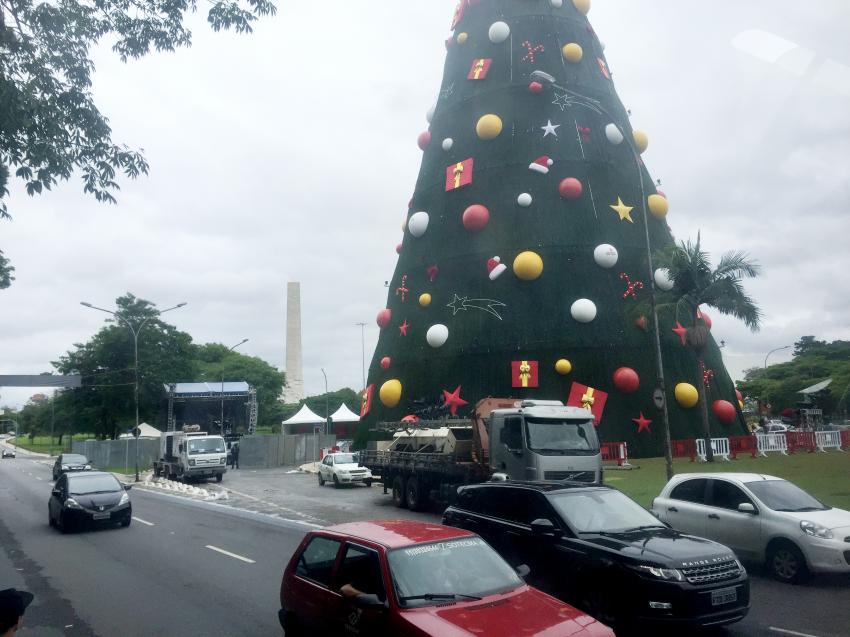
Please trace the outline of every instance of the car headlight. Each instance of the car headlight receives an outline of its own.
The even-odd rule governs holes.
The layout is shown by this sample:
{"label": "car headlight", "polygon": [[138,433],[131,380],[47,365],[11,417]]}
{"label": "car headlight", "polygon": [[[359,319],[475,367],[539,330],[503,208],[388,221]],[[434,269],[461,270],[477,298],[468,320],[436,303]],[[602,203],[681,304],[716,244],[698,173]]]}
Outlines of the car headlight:
{"label": "car headlight", "polygon": [[64,504],[65,508],[82,509],[82,507],[77,501],[70,497],[65,500]]}
{"label": "car headlight", "polygon": [[126,504],[129,503],[129,496],[126,492],[124,493],[123,493],[120,500],[117,506],[121,506]]}
{"label": "car headlight", "polygon": [[86,465],[85,466],[85,470],[91,470],[92,468],[93,467],[89,464],[88,464]]}
{"label": "car headlight", "polygon": [[659,579],[671,581],[684,581],[684,577],[681,571],[677,569],[669,569],[645,565],[640,565],[637,567],[640,572],[647,573]]}
{"label": "car headlight", "polygon": [[220,460],[220,465],[226,465],[226,457],[222,457]]}
{"label": "car headlight", "polygon": [[190,459],[189,462],[189,466],[195,466],[196,462],[195,459]]}
{"label": "car headlight", "polygon": [[832,531],[822,525],[809,521],[800,521],[800,528],[807,535],[824,539],[832,539],[833,535]]}
{"label": "car headlight", "polygon": [[67,465],[63,464],[62,466],[61,464],[61,470],[65,471],[69,470],[69,465]]}

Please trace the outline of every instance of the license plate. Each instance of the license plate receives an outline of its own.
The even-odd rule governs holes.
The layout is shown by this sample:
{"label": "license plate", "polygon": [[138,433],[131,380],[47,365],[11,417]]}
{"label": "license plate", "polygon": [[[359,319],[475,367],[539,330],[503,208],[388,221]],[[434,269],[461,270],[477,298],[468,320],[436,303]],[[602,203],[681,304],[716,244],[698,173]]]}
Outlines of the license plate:
{"label": "license plate", "polygon": [[98,520],[109,519],[110,517],[110,513],[106,512],[102,512],[104,513],[95,513],[93,514],[93,518],[94,520]]}
{"label": "license plate", "polygon": [[713,606],[723,605],[737,601],[737,588],[729,588],[725,589],[720,589],[711,592],[711,602]]}

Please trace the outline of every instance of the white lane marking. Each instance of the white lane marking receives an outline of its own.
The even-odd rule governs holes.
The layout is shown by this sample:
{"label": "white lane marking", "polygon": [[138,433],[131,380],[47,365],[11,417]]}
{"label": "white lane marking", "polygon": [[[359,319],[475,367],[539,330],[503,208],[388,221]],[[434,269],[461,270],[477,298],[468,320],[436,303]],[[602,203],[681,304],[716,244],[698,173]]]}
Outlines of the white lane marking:
{"label": "white lane marking", "polygon": [[254,560],[247,558],[231,552],[225,550],[211,545],[206,545],[205,549],[206,548],[230,557],[250,564],[254,564],[256,562]]}
{"label": "white lane marking", "polygon": [[132,519],[142,524],[149,526],[155,526],[155,524],[144,520],[134,516],[133,515]]}
{"label": "white lane marking", "polygon": [[774,627],[768,627],[769,631],[790,635],[797,637],[818,637],[808,633],[799,632],[791,630]]}
{"label": "white lane marking", "polygon": [[41,481],[44,479],[41,477],[36,476],[36,478],[37,480]]}

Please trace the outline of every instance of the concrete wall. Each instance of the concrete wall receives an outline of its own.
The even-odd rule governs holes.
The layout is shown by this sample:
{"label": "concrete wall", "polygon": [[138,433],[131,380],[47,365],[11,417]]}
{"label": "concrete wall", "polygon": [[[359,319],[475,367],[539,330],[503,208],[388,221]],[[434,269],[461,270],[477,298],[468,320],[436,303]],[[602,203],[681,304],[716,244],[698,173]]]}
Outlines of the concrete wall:
{"label": "concrete wall", "polygon": [[73,441],[72,446],[72,451],[86,456],[97,469],[113,468],[117,470],[123,468],[126,473],[132,473],[135,467],[135,450],[138,442],[139,470],[147,470],[152,466],[152,462],[159,457],[160,439],[123,439],[121,440],[95,441]]}

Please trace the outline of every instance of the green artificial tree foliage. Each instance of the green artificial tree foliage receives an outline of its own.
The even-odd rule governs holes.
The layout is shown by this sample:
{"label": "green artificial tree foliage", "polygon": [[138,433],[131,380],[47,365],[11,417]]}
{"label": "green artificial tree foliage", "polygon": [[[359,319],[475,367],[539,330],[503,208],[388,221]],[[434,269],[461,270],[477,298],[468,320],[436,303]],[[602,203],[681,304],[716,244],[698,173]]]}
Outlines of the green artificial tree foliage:
{"label": "green artificial tree foliage", "polygon": [[[687,241],[675,246],[669,246],[656,256],[655,264],[666,270],[674,288],[667,293],[674,306],[674,313],[677,318],[682,310],[691,324],[685,332],[687,343],[694,353],[697,363],[697,373],[702,376],[707,369],[704,356],[708,342],[710,324],[705,321],[701,311],[703,305],[743,321],[754,333],[759,329],[762,315],[756,304],[744,291],[741,280],[758,276],[760,269],[746,254],[738,252],[728,252],[723,255],[717,267],[713,268],[708,254],[701,249],[700,235],[695,242]],[[711,434],[706,391],[706,382],[698,382],[699,408],[702,424],[702,431],[706,446],[706,457],[709,462],[713,462],[713,454],[710,440]]]}
{"label": "green artificial tree foliage", "polygon": [[[587,0],[462,0],[456,9],[439,97],[429,116],[430,128],[419,137],[423,163],[407,213],[404,236],[385,308],[377,315],[381,331],[363,398],[360,443],[373,423],[398,420],[411,414],[426,418],[465,417],[478,400],[489,396],[554,399],[594,410],[602,440],[628,443],[631,456],[659,455],[665,446],[664,413],[655,406],[652,394],[663,385],[673,438],[694,439],[700,430],[694,409],[677,403],[673,391],[677,384],[702,385],[692,351],[681,342],[673,314],[661,312],[659,329],[664,378],[658,378],[653,312],[644,310],[656,281],[667,284],[650,255],[675,243],[667,222],[668,199],[658,191],[641,157],[649,139],[632,128],[628,113],[619,100],[605,52],[587,18]],[[702,358],[712,371],[710,397],[732,403],[734,419],[722,422],[710,414],[713,433],[732,436],[745,432],[733,385],[710,334]]]}

